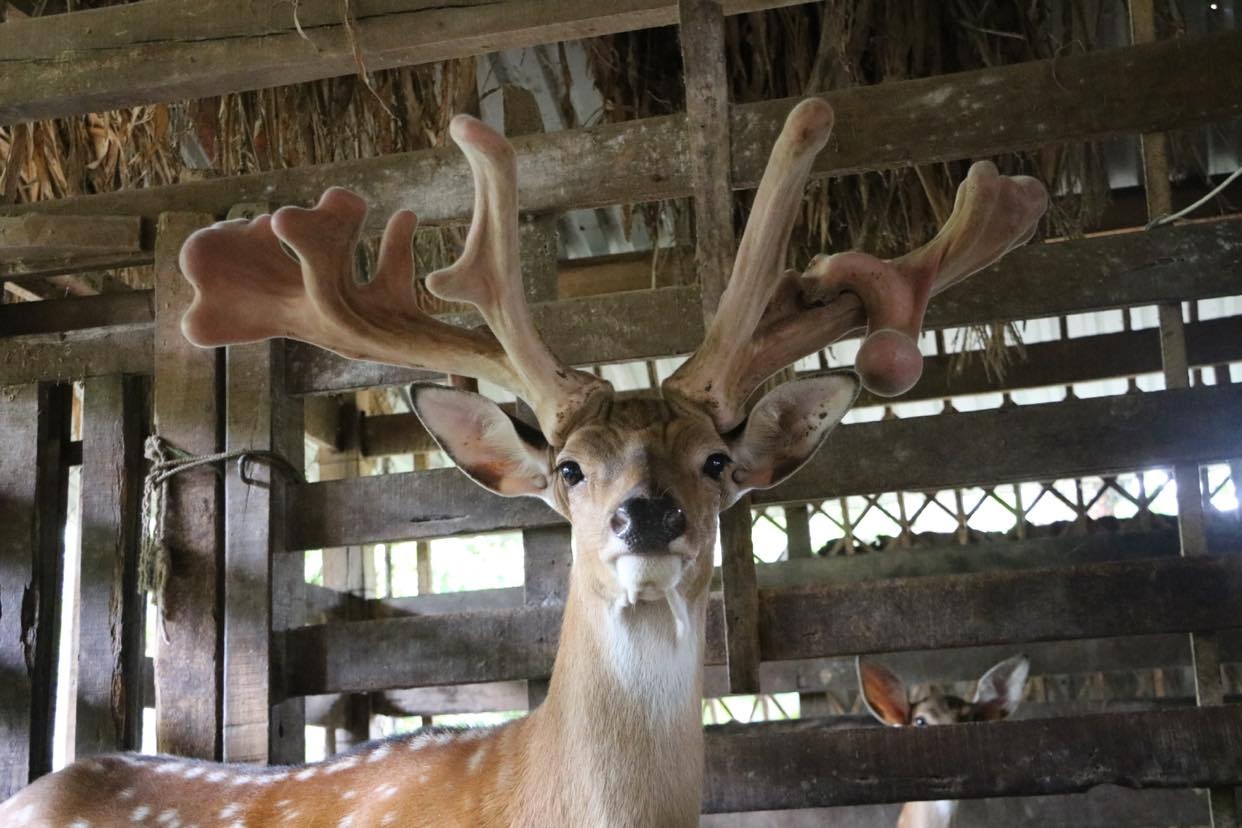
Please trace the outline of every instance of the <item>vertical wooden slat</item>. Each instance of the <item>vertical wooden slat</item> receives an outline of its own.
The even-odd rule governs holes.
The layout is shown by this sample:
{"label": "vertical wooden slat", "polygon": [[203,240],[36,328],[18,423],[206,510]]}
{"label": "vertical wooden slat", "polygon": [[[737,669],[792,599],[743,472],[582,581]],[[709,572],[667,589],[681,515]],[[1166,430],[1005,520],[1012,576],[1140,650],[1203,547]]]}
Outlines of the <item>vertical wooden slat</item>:
{"label": "vertical wooden slat", "polygon": [[688,143],[694,205],[696,248],[695,253],[705,318],[713,315],[729,278],[735,248],[732,217],[731,154],[728,82],[725,63],[725,31],[723,11],[719,0],[679,0],[681,50],[683,59],[687,108]]}
{"label": "vertical wooden slat", "polygon": [[[1204,555],[1208,551],[1198,465],[1191,463],[1176,465],[1173,470],[1177,491],[1180,549],[1182,555],[1188,557]],[[1167,136],[1162,132],[1141,135],[1144,181],[1149,220],[1166,215],[1172,210]],[[1159,305],[1160,340],[1164,376],[1167,389],[1189,388],[1190,382],[1181,302],[1172,302]],[[1218,705],[1224,702],[1224,686],[1221,675],[1217,637],[1213,634],[1191,634],[1190,639],[1197,704],[1202,705]],[[1130,0],[1131,38],[1135,44],[1154,42],[1157,38],[1153,0]],[[1230,788],[1213,788],[1209,793],[1211,824],[1216,828],[1238,828],[1238,819],[1235,791]]]}
{"label": "vertical wooden slat", "polygon": [[[157,746],[161,752],[200,758],[219,757],[222,678],[219,587],[222,541],[222,484],[211,467],[200,467],[173,477],[169,489],[165,542],[172,552],[164,598],[162,633],[155,659]],[[159,218],[155,254],[154,394],[154,432],[178,448],[196,456],[220,451],[220,353],[192,346],[181,334],[180,320],[194,293],[177,265],[179,250],[190,233],[214,221],[208,214],[166,213]]]}
{"label": "vertical wooden slat", "polygon": [[[564,604],[568,595],[572,558],[570,530],[566,527],[550,527],[526,530],[523,534],[524,566],[524,601],[529,606],[538,606],[552,604]],[[548,689],[548,680],[528,680],[528,704],[530,709],[537,707],[546,697]]]}
{"label": "vertical wooden slat", "polygon": [[0,439],[4,444],[0,456],[0,800],[7,797],[51,769],[59,621],[67,476],[62,454],[68,440],[69,388],[43,384],[0,389]]}
{"label": "vertical wooden slat", "polygon": [[758,622],[759,604],[752,541],[751,506],[749,497],[744,497],[720,516],[720,529],[722,552],[722,578],[726,641],[726,657],[730,691],[735,694],[760,692],[759,675],[760,656]]}
{"label": "vertical wooden slat", "polygon": [[121,749],[133,749],[139,745],[142,715],[143,621],[145,603],[137,584],[138,538],[143,469],[143,429],[146,401],[144,382],[140,377],[105,376],[85,380],[83,402],[81,496],[81,566],[74,754],[79,757]]}

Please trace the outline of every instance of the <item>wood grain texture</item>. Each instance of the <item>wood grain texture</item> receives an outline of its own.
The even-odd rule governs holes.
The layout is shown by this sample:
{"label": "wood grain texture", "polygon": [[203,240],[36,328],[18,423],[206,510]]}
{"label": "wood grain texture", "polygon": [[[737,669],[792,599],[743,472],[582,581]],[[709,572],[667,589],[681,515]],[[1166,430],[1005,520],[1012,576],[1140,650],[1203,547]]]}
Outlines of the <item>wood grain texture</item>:
{"label": "wood grain texture", "polygon": [[81,563],[75,747],[77,757],[139,747],[142,718],[142,670],[145,599],[139,592],[137,578],[140,513],[143,481],[143,428],[147,403],[144,382],[138,377],[97,377],[85,382],[83,405],[83,451],[81,487]]}
{"label": "wood grain texture", "polygon": [[[1228,118],[1242,112],[1242,100],[1201,79],[1242,75],[1242,32],[1227,32],[1206,37],[1105,50],[953,75],[832,91],[826,96],[836,112],[835,140],[816,162],[813,177],[984,156],[1018,149],[1193,125]],[[453,147],[327,165],[1,208],[0,215],[39,213],[154,216],[168,210],[195,210],[222,216],[236,203],[311,204],[331,185],[345,186],[358,192],[372,206],[367,228],[378,233],[387,217],[398,208],[415,207],[424,223],[463,222],[473,203],[471,180],[463,156]],[[676,115],[514,139],[524,211],[544,212],[682,197],[691,192],[684,116]],[[732,179],[735,189],[756,187],[780,126],[797,98],[734,107],[732,114]],[[419,192],[419,204],[409,204],[410,191]]]}
{"label": "wood grain texture", "polygon": [[[447,5],[417,0],[360,0],[351,10],[354,39],[347,34],[338,5],[330,0],[303,0],[296,9],[225,0],[206,3],[177,0],[156,16],[133,10],[97,9],[80,19],[63,15],[10,21],[0,33],[0,70],[13,78],[0,96],[0,123],[56,117],[137,105],[211,96],[351,74],[358,68],[351,44],[355,38],[368,71],[441,61],[497,51],[676,23],[676,3],[665,0],[623,0],[603,6],[588,2],[551,2],[547,0],[509,0],[500,3],[474,0]],[[729,0],[726,10],[736,13],[795,4],[802,0]]]}
{"label": "wood grain texture", "polygon": [[[172,478],[167,507],[166,542],[172,552],[165,594],[164,623],[168,639],[160,642],[155,662],[157,742],[160,752],[207,759],[219,757],[221,676],[220,597],[217,587],[222,555],[222,493],[220,479],[210,467],[201,467]],[[192,288],[179,271],[178,256],[182,243],[191,232],[211,223],[210,215],[173,212],[160,217],[156,246],[154,352],[154,432],[185,452],[199,456],[220,451],[219,420],[220,416],[218,352],[192,346],[181,334],[180,320],[192,297]]]}
{"label": "wood grain texture", "polygon": [[1104,783],[1136,788],[1201,787],[1242,781],[1242,755],[1235,748],[1242,736],[1242,706],[1172,710],[920,728],[865,728],[835,731],[811,721],[708,729],[704,811],[713,812],[812,807],[928,799],[945,799],[1083,792]]}
{"label": "wood grain texture", "polygon": [[0,263],[70,256],[97,256],[105,254],[134,253],[142,251],[140,221],[137,217],[115,216],[47,216],[31,214],[15,217],[0,218]]}
{"label": "wood grain texture", "polygon": [[736,694],[751,694],[760,692],[759,597],[752,539],[750,497],[744,497],[720,516],[720,538],[722,550],[721,577],[725,635],[726,662],[730,692]]}

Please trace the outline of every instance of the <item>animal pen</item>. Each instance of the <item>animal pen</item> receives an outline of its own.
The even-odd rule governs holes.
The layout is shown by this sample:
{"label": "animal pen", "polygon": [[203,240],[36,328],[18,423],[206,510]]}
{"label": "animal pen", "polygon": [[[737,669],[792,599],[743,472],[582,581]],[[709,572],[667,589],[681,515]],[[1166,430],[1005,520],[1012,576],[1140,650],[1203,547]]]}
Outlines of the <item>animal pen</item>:
{"label": "animal pen", "polygon": [[[352,94],[389,114],[379,70],[484,57],[472,104],[514,139],[521,182],[523,277],[536,324],[553,352],[628,389],[655,387],[701,340],[735,254],[735,222],[798,95],[748,100],[736,76],[743,49],[789,21],[828,21],[851,4],[756,0],[586,3],[533,0],[450,6],[411,1],[282,4],[272,15],[230,0],[158,0],[43,16],[12,0],[0,41],[0,257],[0,793],[0,802],[72,758],[144,747],[183,757],[295,764],[313,758],[401,728],[526,711],[542,701],[555,657],[572,551],[566,521],[540,501],[491,495],[447,463],[407,403],[403,386],[443,376],[345,358],[291,339],[203,350],[183,338],[180,321],[194,294],[178,259],[187,237],[217,221],[313,203],[328,186],[347,186],[369,202],[368,240],[390,213],[409,206],[429,228],[419,254],[434,260],[472,213],[471,177],[456,146],[373,146],[362,158],[185,176],[179,182],[49,198],[31,192],[34,169],[52,158],[50,124],[105,110],[207,98],[363,72]],[[928,306],[922,379],[895,401],[867,394],[806,467],[723,513],[706,640],[704,825],[894,825],[899,802],[962,799],[954,825],[1236,826],[1242,774],[1242,709],[1236,703],[1242,647],[1242,217],[1227,190],[1175,221],[1156,221],[1213,190],[1242,159],[1242,33],[1232,27],[1235,3],[1076,3],[1116,22],[1132,43],[1092,47],[1073,14],[1051,55],[869,85],[821,73],[837,129],[812,168],[811,202],[892,169],[926,194],[925,221],[948,213],[925,179],[960,179],[964,161],[989,157],[1045,180],[1055,202],[1037,238]],[[646,30],[677,24],[685,112],[614,111],[594,125],[548,125],[573,96],[521,88],[520,51],[540,49],[539,70],[574,64],[581,38],[627,37],[632,57]],[[974,681],[993,663],[1021,651],[1032,663],[1026,703],[1016,721],[899,729],[862,726],[854,658],[874,654],[909,683],[942,688]],[[1091,194],[1034,151],[1055,146],[1090,155],[1106,145],[1132,160],[1138,181],[1115,179],[1106,205],[1072,233],[1053,223]],[[689,197],[694,213],[657,214],[639,231],[646,251],[565,257],[591,220],[619,225]],[[799,363],[786,379],[852,364],[850,340]],[[428,309],[465,326],[480,320],[426,295]],[[913,222],[888,230],[904,250],[921,241]],[[1205,166],[1189,175],[1177,159],[1198,154]],[[205,143],[202,120],[176,127]],[[611,77],[623,87],[638,69],[622,66]]]}

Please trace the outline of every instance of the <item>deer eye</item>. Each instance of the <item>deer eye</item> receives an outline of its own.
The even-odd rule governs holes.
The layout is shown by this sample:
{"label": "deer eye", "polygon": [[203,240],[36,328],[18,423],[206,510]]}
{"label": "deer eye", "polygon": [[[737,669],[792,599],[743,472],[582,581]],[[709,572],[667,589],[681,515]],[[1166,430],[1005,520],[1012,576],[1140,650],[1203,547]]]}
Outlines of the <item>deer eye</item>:
{"label": "deer eye", "polygon": [[557,470],[566,484],[571,487],[579,483],[584,479],[584,475],[578,463],[571,460],[561,462],[557,467]]}
{"label": "deer eye", "polygon": [[702,473],[714,480],[720,480],[724,471],[732,461],[730,457],[722,453],[712,453],[706,460],[702,468]]}
{"label": "deer eye", "polygon": [[920,715],[915,718],[913,724],[919,727],[927,726],[928,723],[926,718]]}

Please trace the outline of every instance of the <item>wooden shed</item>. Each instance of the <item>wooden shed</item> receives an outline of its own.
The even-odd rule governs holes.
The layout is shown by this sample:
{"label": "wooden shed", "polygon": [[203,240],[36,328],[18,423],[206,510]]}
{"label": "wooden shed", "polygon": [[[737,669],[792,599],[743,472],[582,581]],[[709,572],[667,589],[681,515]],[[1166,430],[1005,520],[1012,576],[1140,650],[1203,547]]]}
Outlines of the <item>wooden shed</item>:
{"label": "wooden shed", "polygon": [[[513,138],[520,172],[524,282],[536,323],[554,352],[626,389],[653,387],[698,345],[721,293],[751,196],[785,116],[804,95],[822,95],[836,112],[836,132],[815,162],[789,265],[853,246],[889,256],[921,244],[944,218],[969,161],[986,158],[1044,181],[1053,205],[1035,240],[931,303],[924,323],[922,380],[895,400],[867,394],[806,467],[724,514],[707,631],[705,826],[892,826],[903,801],[961,800],[954,826],[1237,826],[1242,769],[1242,494],[1242,180],[1242,6],[1235,0],[1055,0],[1026,4],[876,0],[505,0],[501,2],[168,0],[0,0],[0,801],[75,758],[126,749],[247,763],[302,763],[405,728],[502,720],[540,703],[553,667],[571,557],[568,524],[540,501],[492,496],[451,466],[409,408],[408,384],[442,376],[345,358],[292,339],[200,350],[181,336],[181,317],[193,296],[177,258],[187,237],[214,222],[312,202],[329,186],[348,186],[371,205],[358,267],[368,273],[384,217],[403,207],[419,212],[422,273],[456,254],[474,192],[463,156],[445,137],[450,114],[471,111]],[[1032,665],[1024,703],[1014,721],[897,729],[871,726],[855,678],[859,655],[884,663],[919,692],[968,694],[989,665],[1020,652]],[[857,343],[850,339],[799,363],[783,379],[850,365]],[[479,320],[426,294],[427,309],[462,325]]]}

